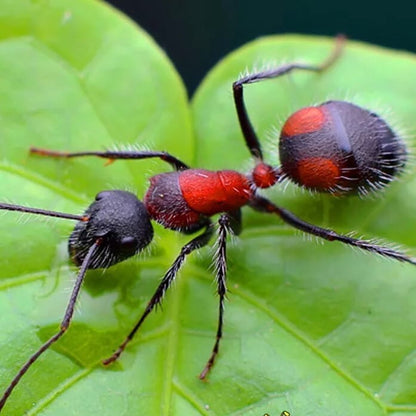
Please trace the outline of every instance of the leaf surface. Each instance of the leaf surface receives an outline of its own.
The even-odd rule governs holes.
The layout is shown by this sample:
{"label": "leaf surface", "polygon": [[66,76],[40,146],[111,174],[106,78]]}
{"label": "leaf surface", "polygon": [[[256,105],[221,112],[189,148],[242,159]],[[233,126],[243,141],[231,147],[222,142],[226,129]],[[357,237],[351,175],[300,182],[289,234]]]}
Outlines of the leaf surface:
{"label": "leaf surface", "polygon": [[[297,415],[348,415],[355,414],[378,415],[407,415],[416,412],[416,396],[413,382],[416,372],[414,353],[416,337],[414,308],[416,284],[414,267],[400,264],[352,250],[337,243],[315,244],[273,218],[247,212],[245,229],[231,259],[232,300],[237,296],[250,303],[253,314],[264,313],[275,322],[269,326],[242,324],[247,337],[238,337],[242,345],[259,344],[252,349],[251,367],[246,365],[244,379],[258,387],[262,399],[246,400],[247,409],[236,414],[278,413],[285,408]],[[322,74],[299,72],[278,79],[245,86],[245,99],[252,122],[266,149],[266,160],[278,165],[278,132],[287,117],[299,108],[331,100],[349,100],[382,116],[404,137],[411,151],[414,146],[414,105],[416,61],[412,55],[350,41],[338,62]],[[197,137],[197,162],[216,169],[225,164],[235,167],[251,167],[232,103],[231,84],[242,73],[259,69],[277,60],[285,62],[298,61],[319,64],[328,56],[335,42],[331,39],[284,36],[262,38],[243,47],[228,56],[209,73],[193,99],[193,111]],[[410,156],[408,171],[381,195],[366,198],[335,198],[325,195],[311,195],[291,185],[277,187],[266,194],[274,201],[307,221],[345,233],[353,231],[368,238],[380,238],[402,244],[415,254],[415,175]],[[227,158],[217,158],[218,152],[224,153]],[[240,359],[250,361],[242,352]]]}
{"label": "leaf surface", "polygon": [[[416,278],[414,268],[355,252],[339,245],[311,243],[279,221],[244,209],[244,232],[229,248],[229,301],[226,306],[225,331],[219,358],[207,384],[197,378],[212,349],[217,321],[217,301],[211,268],[213,249],[207,248],[190,257],[160,309],[151,316],[118,363],[107,369],[100,364],[122,341],[148,302],[158,282],[188,238],[155,226],[157,236],[149,252],[105,271],[89,271],[74,320],[69,332],[32,367],[17,387],[4,410],[5,415],[166,415],[278,415],[285,408],[295,415],[411,415],[416,411],[416,398],[412,382],[416,371],[413,351],[416,344],[415,305]],[[193,127],[184,87],[168,60],[146,33],[103,3],[88,0],[17,2],[2,0],[0,20],[0,134],[1,200],[80,214],[99,191],[110,188],[134,190],[142,198],[149,175],[171,169],[160,161],[117,162],[105,167],[102,160],[87,159],[57,160],[27,156],[30,145],[60,150],[94,150],[132,144],[171,152],[187,163],[206,168],[247,168],[251,164],[241,138],[232,101],[230,85],[245,68],[272,60],[300,58],[317,63],[326,57],[333,43],[327,39],[299,37],[265,37],[230,55],[209,74],[192,101]],[[65,241],[73,226],[72,221],[46,220],[4,212],[1,220],[0,265],[0,390],[4,389],[20,366],[59,326],[76,272],[68,263]],[[392,107],[388,120],[412,132],[416,61],[412,56],[352,43],[338,63],[323,75],[301,74],[247,87],[247,106],[272,163],[277,163],[277,139],[265,140],[268,132],[294,110],[311,103],[346,97],[377,111]],[[355,230],[370,237],[382,237],[409,246],[415,253],[414,221],[414,174],[410,171],[379,198],[346,200],[306,194],[291,187],[268,192],[269,197],[307,220],[345,232]]]}

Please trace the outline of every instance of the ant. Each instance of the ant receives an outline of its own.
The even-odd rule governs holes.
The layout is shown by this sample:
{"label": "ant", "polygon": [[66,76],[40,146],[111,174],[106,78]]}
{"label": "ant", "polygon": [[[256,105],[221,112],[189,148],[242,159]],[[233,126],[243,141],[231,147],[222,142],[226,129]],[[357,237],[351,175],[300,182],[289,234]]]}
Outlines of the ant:
{"label": "ant", "polygon": [[[147,247],[153,237],[152,219],[166,228],[186,234],[201,232],[184,245],[157,287],[142,315],[116,351],[102,362],[106,366],[117,360],[153,309],[162,302],[165,293],[175,279],[187,256],[207,245],[217,229],[215,261],[215,277],[219,299],[216,337],[210,356],[199,377],[203,381],[211,370],[217,357],[223,332],[224,303],[226,295],[227,237],[230,233],[238,235],[241,231],[241,207],[248,206],[259,212],[276,215],[288,225],[304,232],[329,241],[336,241],[403,262],[416,265],[416,260],[399,251],[365,240],[345,235],[308,223],[259,194],[259,190],[271,187],[288,179],[309,190],[331,193],[338,195],[363,194],[383,188],[402,172],[407,158],[406,146],[384,120],[372,112],[345,101],[327,101],[320,105],[303,108],[289,117],[282,128],[279,145],[281,167],[274,167],[264,161],[261,145],[249,118],[243,95],[243,87],[248,84],[278,77],[299,70],[321,73],[334,64],[341,54],[346,39],[338,35],[331,55],[320,66],[294,63],[244,76],[233,83],[233,96],[239,122],[246,145],[255,162],[255,168],[247,175],[231,170],[212,171],[190,167],[169,153],[161,151],[106,151],[62,152],[31,147],[30,152],[39,156],[59,158],[98,157],[113,161],[120,159],[139,159],[158,158],[171,166],[174,170],[150,177],[150,185],[142,202],[132,193],[120,190],[101,191],[82,216],[4,203],[0,203],[0,209],[67,219],[77,221],[68,243],[70,258],[79,269],[75,283],[58,332],[45,342],[23,365],[9,384],[0,400],[0,411],[23,376],[41,355],[64,335],[71,322],[75,306],[86,272],[90,269],[107,268],[133,256]],[[220,214],[216,225],[210,218],[216,214]]]}

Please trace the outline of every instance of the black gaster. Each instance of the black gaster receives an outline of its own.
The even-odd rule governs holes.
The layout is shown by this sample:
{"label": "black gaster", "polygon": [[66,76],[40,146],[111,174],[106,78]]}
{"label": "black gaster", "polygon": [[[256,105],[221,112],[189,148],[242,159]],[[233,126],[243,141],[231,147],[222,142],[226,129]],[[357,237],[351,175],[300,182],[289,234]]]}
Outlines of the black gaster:
{"label": "black gaster", "polygon": [[[355,189],[368,190],[377,189],[386,185],[393,180],[395,176],[403,170],[407,157],[406,147],[403,141],[379,115],[348,102],[336,101],[329,101],[323,104],[329,111],[333,120],[339,119],[350,142],[351,147],[349,152],[341,146],[339,129],[336,130],[339,148],[344,152],[344,167],[345,171],[343,176],[349,176],[348,169],[356,169],[357,182],[354,186]],[[355,165],[346,162],[348,158]]]}
{"label": "black gaster", "polygon": [[[375,191],[385,186],[401,173],[406,163],[407,155],[405,144],[401,139],[380,116],[354,104],[342,101],[328,101],[316,107],[321,108],[326,117],[325,123],[319,130],[302,133],[287,137],[282,132],[279,143],[279,151],[283,172],[292,180],[299,185],[320,191],[329,192],[335,191],[339,194],[354,194],[359,193],[364,194],[370,191]],[[314,158],[331,160],[340,170],[336,184],[333,188],[314,188],[304,184],[298,172],[299,164],[303,161]]]}
{"label": "black gaster", "polygon": [[70,236],[68,247],[70,256],[75,265],[80,266],[90,247],[99,239],[100,244],[88,267],[89,269],[106,268],[129,258],[145,248],[153,238],[153,228],[151,224],[149,215],[143,203],[132,193],[119,190],[101,191],[96,197],[95,201],[89,206],[84,215],[89,220],[78,222]]}

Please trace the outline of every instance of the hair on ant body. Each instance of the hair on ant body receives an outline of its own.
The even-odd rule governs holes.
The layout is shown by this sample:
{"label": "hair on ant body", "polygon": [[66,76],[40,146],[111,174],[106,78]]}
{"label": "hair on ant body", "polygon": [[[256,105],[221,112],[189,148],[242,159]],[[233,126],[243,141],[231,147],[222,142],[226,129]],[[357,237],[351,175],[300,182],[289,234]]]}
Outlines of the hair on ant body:
{"label": "hair on ant body", "polygon": [[[89,269],[108,268],[142,251],[153,239],[152,220],[168,229],[186,234],[200,232],[184,245],[157,287],[141,316],[121,344],[103,363],[108,365],[117,360],[153,309],[162,302],[164,295],[175,279],[187,256],[207,245],[213,237],[217,226],[215,262],[215,279],[219,298],[217,331],[212,351],[198,378],[205,380],[216,360],[223,332],[224,303],[227,291],[226,281],[227,263],[227,235],[241,233],[241,207],[248,206],[259,212],[276,215],[285,223],[308,234],[329,241],[335,241],[399,261],[416,265],[416,260],[399,251],[370,241],[341,234],[333,230],[311,224],[259,194],[258,190],[273,187],[286,178],[306,189],[339,195],[362,194],[384,188],[402,172],[407,159],[407,150],[402,140],[379,115],[346,101],[327,101],[320,105],[300,109],[288,118],[282,129],[279,142],[280,166],[273,166],[264,162],[262,147],[247,112],[243,94],[244,87],[250,84],[279,77],[294,71],[324,72],[340,57],[345,40],[338,36],[333,53],[321,65],[289,64],[244,76],[233,83],[233,96],[239,122],[246,145],[256,164],[248,175],[232,170],[213,171],[191,167],[167,152],[151,151],[108,151],[62,152],[31,147],[30,152],[39,156],[61,158],[100,157],[110,161],[157,158],[169,164],[174,171],[157,174],[150,178],[150,184],[142,202],[131,192],[116,190],[107,190],[99,193],[82,216],[2,203],[0,209],[73,220],[77,221],[68,243],[70,259],[79,268],[76,280],[58,332],[49,339],[26,361],[6,388],[0,400],[0,411],[24,375],[42,354],[64,335],[70,324],[85,275]],[[211,220],[214,215],[219,215],[218,220]]]}

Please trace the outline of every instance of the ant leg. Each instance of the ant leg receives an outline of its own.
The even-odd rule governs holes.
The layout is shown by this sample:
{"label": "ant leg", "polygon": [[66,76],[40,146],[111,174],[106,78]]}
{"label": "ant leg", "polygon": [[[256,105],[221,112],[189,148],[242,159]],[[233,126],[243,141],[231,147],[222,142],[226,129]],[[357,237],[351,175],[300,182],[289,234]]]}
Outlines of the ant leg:
{"label": "ant leg", "polygon": [[238,235],[241,233],[242,229],[241,209],[237,209],[235,210],[227,213],[228,221],[228,226],[231,230],[234,235]]}
{"label": "ant leg", "polygon": [[61,338],[69,327],[74,311],[75,305],[84,279],[86,272],[95,253],[102,240],[98,239],[89,249],[87,254],[84,259],[78,273],[76,281],[62,321],[60,326],[60,330],[41,346],[26,362],[20,369],[3,394],[0,400],[0,412],[4,406],[8,398],[21,379],[33,364],[50,346]]}
{"label": "ant leg", "polygon": [[279,215],[282,220],[293,227],[305,232],[311,234],[329,241],[339,241],[348,245],[357,247],[361,249],[400,261],[416,265],[416,259],[408,256],[401,252],[388,247],[375,244],[371,241],[353,238],[345,235],[339,234],[332,230],[320,227],[301,220],[288,210],[277,206],[265,198],[257,196],[250,204],[252,208],[261,212],[270,213]]}
{"label": "ant leg", "polygon": [[213,231],[211,222],[209,222],[204,232],[190,241],[181,249],[180,253],[164,276],[142,315],[136,324],[116,351],[108,358],[103,361],[103,365],[108,365],[117,360],[128,344],[133,338],[135,334],[141,326],[144,321],[154,308],[162,302],[164,295],[171,285],[174,280],[186,257],[195,250],[199,249],[206,245],[212,237]]}
{"label": "ant leg", "polygon": [[158,158],[170,164],[175,170],[179,171],[188,169],[190,167],[175,157],[168,153],[163,151],[159,152],[153,151],[101,151],[69,152],[52,151],[52,150],[36,148],[37,147],[30,147],[30,153],[48,157],[63,158],[69,158],[89,156],[93,156],[103,158],[112,161],[119,159],[141,159]]}
{"label": "ant leg", "polygon": [[285,64],[279,67],[247,75],[242,77],[233,83],[233,91],[234,101],[241,129],[247,146],[252,156],[257,159],[263,160],[263,156],[260,143],[249,118],[244,101],[243,92],[243,84],[249,84],[268,79],[276,78],[296,70],[304,70],[318,72],[322,72],[334,63],[341,54],[345,43],[345,37],[342,35],[338,35],[335,40],[335,46],[330,56],[320,65],[310,65],[298,63]]}
{"label": "ant leg", "polygon": [[207,376],[214,364],[219,351],[219,344],[222,337],[224,306],[224,302],[227,290],[226,285],[226,240],[228,229],[232,231],[236,230],[237,234],[241,228],[241,224],[239,224],[239,218],[234,214],[242,212],[238,210],[228,214],[222,214],[218,221],[219,225],[219,232],[217,242],[216,265],[216,272],[217,292],[219,296],[219,313],[218,324],[215,343],[211,355],[204,368],[200,374],[198,379],[205,380]]}

